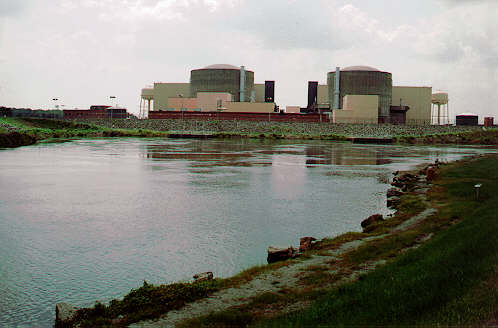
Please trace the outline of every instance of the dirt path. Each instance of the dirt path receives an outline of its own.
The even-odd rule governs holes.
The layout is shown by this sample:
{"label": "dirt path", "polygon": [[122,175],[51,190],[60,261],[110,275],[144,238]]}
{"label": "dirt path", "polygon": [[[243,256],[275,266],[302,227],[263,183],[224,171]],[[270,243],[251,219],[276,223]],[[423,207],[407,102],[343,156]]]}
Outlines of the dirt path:
{"label": "dirt path", "polygon": [[[298,290],[307,288],[300,281],[301,277],[310,273],[309,267],[325,267],[328,273],[333,274],[338,271],[338,267],[330,265],[331,261],[337,261],[344,255],[368,242],[384,238],[387,236],[414,228],[421,222],[435,213],[436,209],[428,208],[392,229],[391,233],[376,236],[372,236],[344,243],[335,249],[322,252],[318,255],[314,255],[308,258],[301,259],[296,262],[269,272],[264,272],[258,275],[252,280],[236,288],[228,288],[215,293],[209,297],[189,304],[178,310],[171,311],[159,319],[150,321],[144,321],[130,325],[130,327],[173,327],[185,320],[215,312],[226,310],[230,308],[247,304],[256,296],[269,292],[276,293],[291,289]],[[333,284],[319,287],[331,287],[341,283],[355,279],[359,274],[373,270],[380,265],[383,265],[387,261],[374,259],[360,265],[361,269],[351,271]],[[306,307],[310,302],[295,302],[279,309],[278,314]],[[420,181],[417,194],[425,201],[426,197],[427,185],[425,181]],[[426,242],[433,235],[419,239],[418,243]]]}

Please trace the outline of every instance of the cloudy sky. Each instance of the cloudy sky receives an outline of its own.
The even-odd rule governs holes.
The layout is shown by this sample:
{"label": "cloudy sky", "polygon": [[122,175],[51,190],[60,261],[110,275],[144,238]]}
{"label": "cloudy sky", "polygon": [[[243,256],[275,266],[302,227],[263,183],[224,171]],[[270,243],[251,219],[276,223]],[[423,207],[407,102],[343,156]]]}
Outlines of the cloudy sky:
{"label": "cloudy sky", "polygon": [[116,96],[119,104],[127,107],[131,112],[138,113],[141,88],[156,82],[188,82],[190,70],[217,63],[244,65],[255,72],[255,81],[276,80],[276,100],[279,105],[306,105],[308,80],[317,80],[325,84],[327,72],[334,70],[336,66],[367,65],[393,73],[394,85],[432,86],[434,90],[449,91],[451,113],[474,112],[482,116],[498,116],[498,1],[494,0],[280,0],[263,1],[257,0],[0,0],[0,106],[43,108],[53,107],[53,98],[59,98],[66,108],[87,108],[92,104],[108,104],[111,96]]}

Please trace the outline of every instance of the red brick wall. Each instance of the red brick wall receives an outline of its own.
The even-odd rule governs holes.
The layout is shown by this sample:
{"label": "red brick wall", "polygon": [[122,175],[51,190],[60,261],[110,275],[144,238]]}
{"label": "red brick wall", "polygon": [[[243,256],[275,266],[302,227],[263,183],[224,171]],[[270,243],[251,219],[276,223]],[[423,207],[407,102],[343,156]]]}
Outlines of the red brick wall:
{"label": "red brick wall", "polygon": [[[269,114],[265,113],[248,113],[222,112],[218,113],[214,112],[184,112],[180,112],[157,111],[153,112],[149,112],[149,119],[182,119],[209,120],[236,120],[259,121],[288,122],[320,122],[320,114],[307,114],[289,113],[285,114],[273,113]],[[329,118],[328,114],[321,114],[321,122],[329,122]]]}

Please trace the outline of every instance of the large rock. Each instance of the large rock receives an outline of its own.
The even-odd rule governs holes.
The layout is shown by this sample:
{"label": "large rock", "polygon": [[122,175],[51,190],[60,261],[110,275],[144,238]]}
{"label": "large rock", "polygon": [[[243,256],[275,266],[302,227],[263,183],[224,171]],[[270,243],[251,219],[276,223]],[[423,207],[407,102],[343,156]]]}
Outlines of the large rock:
{"label": "large rock", "polygon": [[197,282],[211,280],[213,279],[213,272],[204,272],[202,273],[196,274],[192,277],[194,278],[194,282]]}
{"label": "large rock", "polygon": [[282,261],[295,257],[297,254],[297,250],[292,247],[283,248],[270,246],[267,251],[268,251],[267,262],[269,263],[273,263],[278,261]]}
{"label": "large rock", "polygon": [[299,251],[302,252],[306,251],[311,249],[314,241],[316,241],[316,238],[312,237],[303,237],[301,238],[300,239],[300,244]]}
{"label": "large rock", "polygon": [[399,197],[391,197],[387,199],[387,207],[390,208],[395,208],[399,202],[400,201]]}
{"label": "large rock", "polygon": [[429,166],[426,170],[426,179],[427,181],[431,181],[435,178],[436,174],[436,171],[434,167],[433,166]]}
{"label": "large rock", "polygon": [[363,228],[364,232],[366,228],[374,224],[384,221],[384,219],[382,215],[380,214],[375,214],[370,216],[361,222],[361,227]]}
{"label": "large rock", "polygon": [[403,193],[402,191],[397,188],[391,188],[386,191],[387,198],[395,197],[398,197],[402,195]]}
{"label": "large rock", "polygon": [[76,313],[78,309],[72,305],[68,303],[57,303],[56,306],[56,325],[60,326],[73,320]]}

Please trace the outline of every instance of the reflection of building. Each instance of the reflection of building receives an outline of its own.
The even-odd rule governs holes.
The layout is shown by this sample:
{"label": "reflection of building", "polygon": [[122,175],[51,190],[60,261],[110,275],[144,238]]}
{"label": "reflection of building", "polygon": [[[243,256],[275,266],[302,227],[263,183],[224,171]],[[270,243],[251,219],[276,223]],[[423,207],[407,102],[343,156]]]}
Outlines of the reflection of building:
{"label": "reflection of building", "polygon": [[387,154],[377,148],[359,148],[341,145],[337,145],[336,147],[329,148],[308,146],[305,150],[306,158],[306,166],[323,165],[381,165],[391,163],[392,161]]}
{"label": "reflection of building", "polygon": [[216,64],[191,71],[190,83],[154,83],[154,87],[142,89],[141,102],[141,113],[147,112],[168,111],[227,112],[249,112],[264,113],[273,112],[275,107],[274,100],[274,81],[267,81],[263,84],[254,84],[254,72],[247,70],[243,66],[239,67],[223,64]]}

